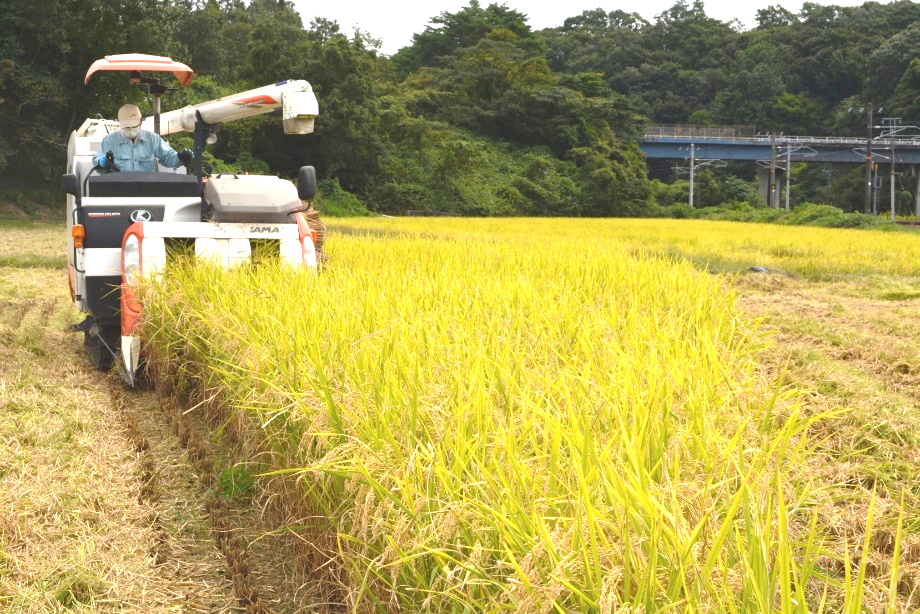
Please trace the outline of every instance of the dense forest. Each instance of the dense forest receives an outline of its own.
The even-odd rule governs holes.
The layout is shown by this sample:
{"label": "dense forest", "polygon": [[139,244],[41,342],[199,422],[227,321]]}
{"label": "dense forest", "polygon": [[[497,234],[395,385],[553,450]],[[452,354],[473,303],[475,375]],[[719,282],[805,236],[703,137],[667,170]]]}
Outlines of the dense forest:
{"label": "dense forest", "polygon": [[[753,30],[707,17],[703,2],[679,0],[651,23],[635,13],[597,9],[573,16],[557,27],[534,32],[523,14],[506,6],[472,1],[458,12],[437,14],[411,44],[387,58],[370,32],[343,32],[338,23],[319,17],[306,24],[286,0],[81,0],[15,0],[0,11],[0,177],[5,185],[55,184],[63,169],[68,134],[90,116],[114,117],[120,104],[130,100],[151,111],[144,92],[117,73],[96,75],[86,87],[82,81],[91,62],[105,55],[134,52],[169,56],[194,68],[197,76],[188,88],[169,92],[163,100],[167,110],[285,79],[306,79],[315,87],[321,110],[312,136],[284,136],[279,119],[270,115],[226,124],[210,153],[216,168],[293,176],[301,164],[315,165],[326,198],[384,213],[432,209],[472,215],[665,215],[687,199],[687,181],[661,160],[648,165],[637,144],[647,124],[725,124],[749,126],[760,132],[853,136],[865,135],[870,105],[878,116],[901,117],[904,124],[920,124],[920,4],[906,0],[841,7],[805,2],[797,15],[776,5],[758,10]],[[793,202],[825,202],[850,210],[862,209],[864,168],[804,164],[794,167]],[[753,165],[738,163],[700,173],[698,205],[757,202]],[[915,178],[903,175],[898,197],[909,205]],[[173,136],[173,146],[185,146],[187,136]]]}

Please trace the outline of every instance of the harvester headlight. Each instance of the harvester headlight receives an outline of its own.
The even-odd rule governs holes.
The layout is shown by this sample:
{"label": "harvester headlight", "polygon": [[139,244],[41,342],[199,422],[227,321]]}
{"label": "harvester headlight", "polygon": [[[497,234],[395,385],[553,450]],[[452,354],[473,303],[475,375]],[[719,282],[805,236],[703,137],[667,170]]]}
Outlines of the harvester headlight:
{"label": "harvester headlight", "polygon": [[140,241],[137,235],[131,234],[125,240],[123,251],[123,263],[126,282],[130,285],[134,285],[138,280],[141,273],[141,264]]}

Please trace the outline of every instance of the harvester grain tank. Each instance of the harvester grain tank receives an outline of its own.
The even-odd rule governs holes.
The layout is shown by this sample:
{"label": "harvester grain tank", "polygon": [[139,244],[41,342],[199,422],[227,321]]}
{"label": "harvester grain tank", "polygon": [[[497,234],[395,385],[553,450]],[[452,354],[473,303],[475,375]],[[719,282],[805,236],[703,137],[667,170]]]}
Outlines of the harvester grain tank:
{"label": "harvester grain tank", "polygon": [[303,201],[310,202],[315,194],[315,172],[311,166],[300,167],[297,184],[272,176],[223,174],[205,178],[202,157],[206,145],[215,142],[220,124],[281,109],[285,134],[310,134],[319,108],[310,84],[302,80],[285,81],[161,114],[160,98],[168,89],[148,73],[169,72],[185,87],[195,75],[188,66],[164,57],[128,53],[99,60],[88,69],[85,83],[98,71],[127,71],[131,82],[145,86],[153,101],[153,115],[143,120],[142,128],[164,135],[190,131],[194,134],[194,174],[157,165],[156,172],[114,172],[94,166],[93,157],[106,134],[118,130],[117,121],[89,118],[69,137],[67,171],[62,180],[67,202],[69,284],[73,300],[86,319],[74,329],[84,331],[84,346],[95,367],[108,370],[117,359],[131,384],[141,363],[141,342],[136,330],[142,307],[133,294],[140,277],[160,275],[172,253],[180,250],[229,268],[250,261],[255,247],[270,244],[283,262],[299,268],[316,268],[315,235],[303,215]]}

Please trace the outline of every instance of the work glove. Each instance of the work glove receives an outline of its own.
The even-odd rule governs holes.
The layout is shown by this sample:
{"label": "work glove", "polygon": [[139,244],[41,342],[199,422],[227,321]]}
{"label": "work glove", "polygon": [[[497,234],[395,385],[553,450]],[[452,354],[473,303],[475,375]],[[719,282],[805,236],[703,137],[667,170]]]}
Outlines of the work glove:
{"label": "work glove", "polygon": [[179,159],[184,165],[189,166],[191,165],[194,159],[194,152],[190,149],[187,148],[177,153]]}
{"label": "work glove", "polygon": [[99,168],[103,168],[103,169],[107,167],[108,161],[107,157],[103,156],[102,156],[97,159],[97,165]]}

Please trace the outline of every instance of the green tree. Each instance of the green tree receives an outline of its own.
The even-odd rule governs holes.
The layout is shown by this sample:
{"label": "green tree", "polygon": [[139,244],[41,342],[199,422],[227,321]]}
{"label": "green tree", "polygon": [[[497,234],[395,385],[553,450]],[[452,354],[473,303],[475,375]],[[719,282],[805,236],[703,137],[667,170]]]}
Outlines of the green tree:
{"label": "green tree", "polygon": [[201,9],[191,9],[187,15],[177,23],[176,40],[184,44],[187,50],[187,56],[174,59],[187,60],[188,65],[199,74],[216,75],[220,73],[226,63],[224,53],[227,46],[223,35],[225,17],[216,0],[209,0]]}
{"label": "green tree", "polygon": [[86,117],[101,113],[111,116],[126,99],[139,100],[141,93],[138,89],[128,90],[127,79],[97,74],[87,88],[82,84],[90,63],[105,55],[134,52],[168,55],[177,48],[172,36],[178,14],[175,9],[156,0],[117,0],[113,2],[89,1],[75,11],[72,4],[63,0],[37,0],[33,2],[15,2],[0,11],[0,147],[0,173],[9,178],[49,177],[63,171],[68,134]]}
{"label": "green tree", "polygon": [[796,15],[783,7],[778,5],[771,5],[766,8],[757,10],[755,21],[758,29],[765,29],[779,27],[788,27],[798,22]]}
{"label": "green tree", "polygon": [[291,78],[303,65],[303,56],[306,51],[307,39],[300,17],[291,3],[277,0],[256,0],[249,6],[251,29],[248,35],[246,71],[245,75],[249,82],[263,84]]}
{"label": "green tree", "polygon": [[313,23],[301,52],[296,76],[309,80],[315,89],[320,105],[320,115],[313,135],[306,137],[287,137],[285,150],[272,155],[273,139],[267,139],[255,147],[258,154],[271,163],[274,155],[285,154],[287,160],[282,167],[292,173],[301,164],[308,162],[315,166],[321,177],[338,177],[343,188],[363,194],[372,185],[379,170],[379,159],[381,147],[380,106],[378,91],[378,69],[376,53],[368,44],[377,44],[359,31],[348,38],[324,20]]}
{"label": "green tree", "polygon": [[705,13],[702,0],[696,0],[690,5],[684,0],[678,0],[673,7],[657,16],[656,22],[650,27],[650,34],[657,50],[666,52],[683,68],[699,69],[724,66],[729,58],[726,52],[731,50],[731,42],[737,35],[730,25],[709,17]]}
{"label": "green tree", "polygon": [[768,39],[763,38],[740,53],[728,72],[726,87],[718,92],[714,108],[715,116],[724,123],[754,125],[772,129],[771,113],[776,100],[789,86],[786,79],[787,73],[785,59],[789,54],[789,50],[778,46]]}
{"label": "green tree", "polygon": [[543,51],[533,35],[524,15],[518,11],[508,8],[506,4],[490,4],[484,9],[478,0],[471,0],[468,6],[455,13],[444,12],[431,19],[431,24],[421,33],[415,34],[411,45],[399,50],[392,59],[399,75],[404,76],[425,66],[434,67],[443,66],[455,52],[475,45],[490,33],[497,29],[506,30],[516,36],[521,47],[529,50],[532,56]]}
{"label": "green tree", "polygon": [[646,43],[649,23],[637,14],[617,10],[607,13],[599,8],[565,20],[562,27],[544,30],[540,34],[547,49],[546,54],[552,68],[556,72],[573,74],[595,72],[602,74],[609,80],[626,68],[640,66],[649,62],[650,52]]}
{"label": "green tree", "polygon": [[867,86],[873,97],[880,100],[896,95],[895,91],[912,62],[920,57],[920,21],[912,24],[902,31],[892,36],[882,44],[869,56],[867,71],[869,76]]}
{"label": "green tree", "polygon": [[785,91],[776,98],[769,113],[771,124],[774,129],[794,134],[805,134],[821,123],[822,108],[819,102],[813,99],[805,93],[792,93]]}
{"label": "green tree", "polygon": [[920,120],[920,98],[917,93],[920,92],[920,58],[912,59],[900,78],[892,96],[892,102],[889,107],[891,115],[910,119],[908,123],[913,123]]}
{"label": "green tree", "polygon": [[635,14],[617,10],[606,14],[602,10],[588,11],[567,20],[561,28],[553,28],[542,32],[551,66],[556,71],[572,74],[595,72],[603,74],[612,90],[635,100],[642,100],[638,108],[659,123],[683,123],[698,110],[711,105],[723,83],[725,66],[731,62],[737,33],[728,25],[707,16],[700,1],[689,5],[682,0],[658,16],[653,25]]}

